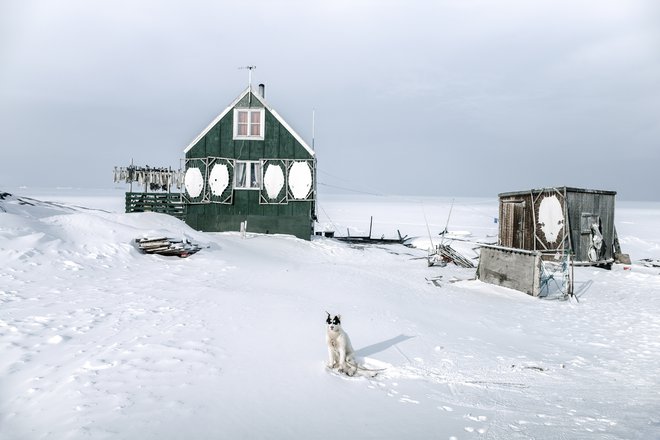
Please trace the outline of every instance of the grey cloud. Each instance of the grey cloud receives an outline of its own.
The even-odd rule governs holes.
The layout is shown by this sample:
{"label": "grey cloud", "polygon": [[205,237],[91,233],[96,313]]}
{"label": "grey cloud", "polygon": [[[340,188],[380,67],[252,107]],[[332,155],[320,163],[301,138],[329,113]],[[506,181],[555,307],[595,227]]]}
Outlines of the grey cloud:
{"label": "grey cloud", "polygon": [[551,185],[579,186],[617,190],[623,199],[660,199],[656,186],[647,184],[659,160],[660,64],[658,7],[651,1],[436,1],[257,1],[252,3],[205,1],[177,2],[29,1],[0,5],[0,119],[0,184],[109,187],[111,168],[131,162],[178,167],[184,146],[247,85],[247,74],[237,67],[255,63],[254,83],[267,83],[267,99],[306,140],[311,140],[311,112],[316,109],[316,144],[319,160],[319,179],[330,185],[386,194],[495,196],[497,192]]}

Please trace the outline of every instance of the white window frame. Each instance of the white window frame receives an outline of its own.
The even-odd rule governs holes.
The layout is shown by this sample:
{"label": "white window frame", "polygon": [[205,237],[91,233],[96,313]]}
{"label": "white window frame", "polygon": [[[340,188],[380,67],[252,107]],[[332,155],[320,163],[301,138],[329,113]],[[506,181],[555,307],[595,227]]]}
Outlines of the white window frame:
{"label": "white window frame", "polygon": [[[264,140],[265,124],[265,110],[262,108],[238,108],[233,110],[233,139],[238,140]],[[238,130],[239,125],[238,122],[238,112],[247,112],[247,135],[239,135]],[[257,113],[259,114],[259,135],[254,135],[250,134],[252,130],[252,114]]]}
{"label": "white window frame", "polygon": [[[261,190],[262,185],[261,166],[261,161],[248,161],[236,160],[234,166],[234,188],[238,190]],[[246,166],[245,167],[245,181],[247,184],[247,186],[243,186],[239,185],[239,171],[242,165]],[[250,186],[253,180],[252,171],[252,165],[256,165],[255,169],[256,173],[256,186]]]}

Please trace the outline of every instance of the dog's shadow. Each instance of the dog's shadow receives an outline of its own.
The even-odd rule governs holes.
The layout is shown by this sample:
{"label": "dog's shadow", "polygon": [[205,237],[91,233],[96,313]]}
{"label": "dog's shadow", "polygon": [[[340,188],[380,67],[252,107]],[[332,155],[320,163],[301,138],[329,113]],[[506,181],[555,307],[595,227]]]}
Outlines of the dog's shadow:
{"label": "dog's shadow", "polygon": [[414,336],[409,336],[401,334],[393,338],[377,343],[367,346],[355,351],[355,354],[360,357],[367,357],[386,350],[391,347],[396,345],[401,342],[414,338]]}

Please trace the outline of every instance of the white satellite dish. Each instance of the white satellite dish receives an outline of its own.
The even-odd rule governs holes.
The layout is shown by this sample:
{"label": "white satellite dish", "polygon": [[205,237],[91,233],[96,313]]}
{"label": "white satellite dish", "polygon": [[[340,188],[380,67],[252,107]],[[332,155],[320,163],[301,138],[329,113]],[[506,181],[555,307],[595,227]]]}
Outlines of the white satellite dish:
{"label": "white satellite dish", "polygon": [[299,162],[295,162],[290,166],[288,180],[291,193],[295,199],[306,199],[312,187],[312,176],[310,168],[307,162],[301,161]]}
{"label": "white satellite dish", "polygon": [[547,243],[551,244],[557,241],[564,226],[564,215],[562,206],[556,195],[551,195],[543,199],[540,204],[538,214],[538,218],[537,222],[545,236]]}
{"label": "white satellite dish", "polygon": [[284,175],[281,165],[269,164],[266,169],[264,176],[264,186],[269,199],[276,199],[279,194],[284,186]]}
{"label": "white satellite dish", "polygon": [[215,196],[220,196],[224,192],[227,187],[229,183],[229,173],[227,165],[225,164],[216,163],[212,168],[209,177],[209,185],[211,189],[211,193]]}
{"label": "white satellite dish", "polygon": [[187,169],[184,176],[184,184],[186,191],[190,197],[194,198],[199,197],[202,191],[204,184],[204,180],[201,172],[199,168],[192,167]]}

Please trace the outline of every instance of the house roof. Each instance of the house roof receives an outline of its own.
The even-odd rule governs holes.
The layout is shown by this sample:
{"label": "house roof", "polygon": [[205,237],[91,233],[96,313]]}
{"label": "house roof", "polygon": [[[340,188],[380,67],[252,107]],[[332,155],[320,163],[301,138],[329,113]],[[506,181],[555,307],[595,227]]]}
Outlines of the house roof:
{"label": "house roof", "polygon": [[311,156],[315,156],[315,152],[302,138],[298,133],[294,131],[284,119],[267,103],[263,97],[259,96],[252,87],[248,87],[226,108],[198,135],[193,140],[184,150],[184,154],[192,148],[230,111],[249,93],[251,92],[253,97],[257,99],[278,121],[279,123],[283,125],[300,144],[308,151]]}
{"label": "house roof", "polygon": [[544,191],[561,190],[568,192],[581,193],[588,193],[610,195],[617,195],[616,191],[603,190],[587,189],[582,188],[570,187],[562,186],[564,187],[552,187],[538,188],[530,190],[522,191],[506,192],[498,194],[498,198],[506,197],[523,195],[527,195],[534,191],[536,193]]}

